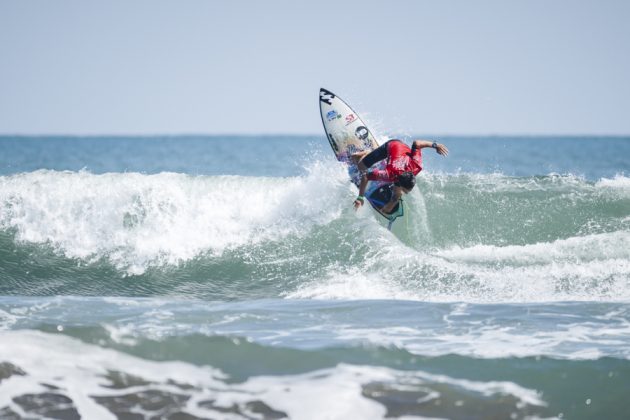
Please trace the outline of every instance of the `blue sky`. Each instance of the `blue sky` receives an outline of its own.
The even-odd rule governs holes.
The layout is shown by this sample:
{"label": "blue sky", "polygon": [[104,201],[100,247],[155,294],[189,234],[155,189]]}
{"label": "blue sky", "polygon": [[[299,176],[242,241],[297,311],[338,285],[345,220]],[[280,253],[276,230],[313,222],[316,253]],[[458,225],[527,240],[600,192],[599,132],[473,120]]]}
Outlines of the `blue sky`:
{"label": "blue sky", "polygon": [[239,1],[12,1],[0,0],[0,134],[109,134],[266,133],[322,134],[317,102],[319,86],[326,87],[350,103],[379,132],[409,134],[630,134],[630,1],[515,0],[511,1],[420,1]]}

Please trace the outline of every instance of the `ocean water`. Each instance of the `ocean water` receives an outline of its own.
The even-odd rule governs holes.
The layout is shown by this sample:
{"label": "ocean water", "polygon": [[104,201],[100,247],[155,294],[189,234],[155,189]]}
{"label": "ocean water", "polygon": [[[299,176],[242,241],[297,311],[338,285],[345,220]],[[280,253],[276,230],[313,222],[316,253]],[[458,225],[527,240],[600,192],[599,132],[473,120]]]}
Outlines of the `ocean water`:
{"label": "ocean water", "polygon": [[447,159],[425,149],[425,168],[408,200],[411,213],[404,238],[397,238],[380,225],[371,209],[351,210],[356,192],[323,136],[203,137],[0,137],[0,418],[173,419],[214,418],[368,419],[391,418],[515,419],[527,418],[626,419],[630,408],[630,137],[438,137],[452,151]]}

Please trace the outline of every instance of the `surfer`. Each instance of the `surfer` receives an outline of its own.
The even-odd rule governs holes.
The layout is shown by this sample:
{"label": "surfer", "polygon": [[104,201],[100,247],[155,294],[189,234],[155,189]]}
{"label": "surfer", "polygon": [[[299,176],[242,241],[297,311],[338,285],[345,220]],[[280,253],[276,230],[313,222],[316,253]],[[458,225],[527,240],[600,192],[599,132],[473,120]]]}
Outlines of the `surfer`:
{"label": "surfer", "polygon": [[[410,148],[400,140],[392,139],[370,152],[366,151],[357,153],[352,156],[361,174],[361,181],[359,187],[359,194],[353,203],[356,210],[364,204],[365,199],[364,194],[369,180],[391,182],[395,183],[391,200],[380,209],[383,213],[389,213],[393,210],[403,194],[409,193],[415,185],[415,177],[422,169],[422,161],[421,148],[433,147],[439,155],[445,156],[449,155],[447,147],[434,141],[420,140],[415,140]],[[370,169],[375,163],[387,158],[387,164],[384,170]]]}

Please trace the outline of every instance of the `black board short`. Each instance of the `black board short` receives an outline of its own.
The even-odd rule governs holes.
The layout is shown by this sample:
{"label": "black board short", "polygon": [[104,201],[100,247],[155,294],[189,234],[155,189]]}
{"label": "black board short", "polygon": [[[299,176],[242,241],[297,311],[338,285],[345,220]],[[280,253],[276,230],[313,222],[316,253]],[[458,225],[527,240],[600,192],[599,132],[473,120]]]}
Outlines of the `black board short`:
{"label": "black board short", "polygon": [[396,141],[401,142],[398,140],[393,139],[386,142],[381,145],[377,148],[373,150],[363,158],[362,162],[367,169],[376,163],[387,158],[388,154],[388,146],[390,142]]}

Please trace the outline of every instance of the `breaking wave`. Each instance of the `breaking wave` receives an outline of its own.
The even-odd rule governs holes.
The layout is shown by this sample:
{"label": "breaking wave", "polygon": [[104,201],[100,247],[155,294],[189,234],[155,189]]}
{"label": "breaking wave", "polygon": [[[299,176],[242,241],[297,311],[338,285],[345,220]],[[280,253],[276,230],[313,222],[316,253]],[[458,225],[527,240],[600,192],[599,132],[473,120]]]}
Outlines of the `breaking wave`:
{"label": "breaking wave", "polygon": [[2,293],[25,295],[75,294],[136,295],[184,295],[221,300],[247,298],[388,298],[439,301],[480,301],[629,300],[630,291],[630,179],[623,176],[592,182],[569,174],[514,178],[499,174],[441,174],[420,176],[417,189],[408,199],[410,213],[402,240],[389,233],[366,207],[355,214],[350,205],[356,192],[340,165],[316,161],[304,177],[193,176],[174,173],[161,174],[65,172],[44,170],[0,177],[0,240]]}

